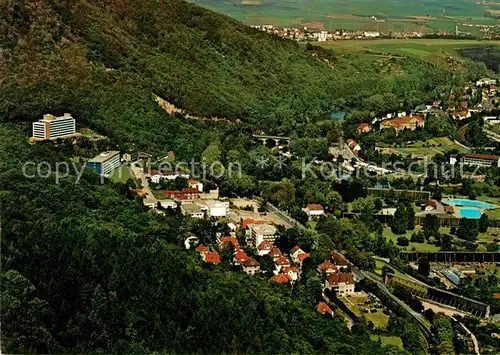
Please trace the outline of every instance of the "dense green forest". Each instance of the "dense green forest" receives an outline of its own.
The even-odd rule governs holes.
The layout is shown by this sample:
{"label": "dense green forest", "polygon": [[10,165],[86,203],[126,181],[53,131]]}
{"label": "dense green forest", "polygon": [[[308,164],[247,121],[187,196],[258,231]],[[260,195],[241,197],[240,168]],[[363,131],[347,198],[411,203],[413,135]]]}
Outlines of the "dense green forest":
{"label": "dense green forest", "polygon": [[2,351],[8,353],[142,353],[155,351],[163,353],[287,353],[382,354],[386,352],[361,328],[350,332],[340,319],[322,318],[315,310],[316,300],[302,284],[292,290],[285,286],[274,285],[265,279],[249,277],[222,267],[202,268],[193,252],[188,253],[180,247],[183,233],[192,228],[191,221],[182,217],[165,217],[145,212],[141,200],[127,200],[122,193],[122,185],[101,184],[95,175],[87,173],[77,185],[73,175],[55,185],[54,177],[26,179],[19,168],[24,160],[53,162],[66,160],[63,148],[55,149],[50,145],[28,146],[18,125],[3,125],[0,134],[0,191],[2,234],[1,308],[2,312]]}

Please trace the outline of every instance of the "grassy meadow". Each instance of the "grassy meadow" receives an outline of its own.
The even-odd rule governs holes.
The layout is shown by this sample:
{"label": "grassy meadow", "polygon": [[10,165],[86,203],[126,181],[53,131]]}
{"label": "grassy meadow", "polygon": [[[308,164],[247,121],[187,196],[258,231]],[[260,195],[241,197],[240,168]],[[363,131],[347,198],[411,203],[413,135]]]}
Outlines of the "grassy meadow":
{"label": "grassy meadow", "polygon": [[500,45],[500,41],[461,40],[429,39],[374,39],[372,40],[360,40],[338,41],[319,42],[318,45],[341,52],[363,52],[376,55],[394,55],[401,56],[416,57],[427,60],[432,60],[452,57],[455,59],[461,59],[460,49],[468,47],[483,46]]}

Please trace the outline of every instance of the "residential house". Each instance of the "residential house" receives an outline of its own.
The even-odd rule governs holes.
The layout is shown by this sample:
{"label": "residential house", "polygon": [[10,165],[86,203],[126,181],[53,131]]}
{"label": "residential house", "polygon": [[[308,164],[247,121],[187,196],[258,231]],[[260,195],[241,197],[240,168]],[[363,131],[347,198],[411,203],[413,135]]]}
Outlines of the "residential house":
{"label": "residential house", "polygon": [[257,248],[257,252],[259,256],[263,256],[269,254],[271,250],[272,248],[273,250],[273,243],[269,241],[263,241]]}
{"label": "residential house", "polygon": [[302,264],[306,259],[310,257],[310,254],[308,253],[304,253],[306,254],[299,254],[298,257],[298,263]]}
{"label": "residential house", "polygon": [[357,156],[358,155],[360,150],[361,150],[361,146],[355,141],[352,139],[348,139],[347,142],[348,147],[350,148],[353,153]]}
{"label": "residential house", "polygon": [[278,248],[274,247],[270,250],[269,255],[274,259],[272,260],[276,260],[282,257],[283,256],[281,252]]}
{"label": "residential house", "polygon": [[349,265],[349,261],[341,254],[337,252],[332,252],[332,259],[335,265],[336,265],[340,268],[347,268]]}
{"label": "residential house", "polygon": [[249,258],[247,254],[242,250],[240,248],[235,254],[233,261],[236,265],[241,265],[247,261],[249,260]]}
{"label": "residential house", "polygon": [[335,274],[330,274],[327,278],[325,282],[325,289],[329,289],[331,291],[335,291],[338,296],[342,297],[354,294],[355,292],[355,283],[354,278],[352,273],[337,273]]}
{"label": "residential house", "polygon": [[248,259],[248,260],[242,263],[243,271],[248,275],[254,275],[259,273],[260,271],[260,264],[255,259],[251,258]]}
{"label": "residential house", "polygon": [[326,261],[322,263],[317,267],[317,271],[321,274],[324,272],[328,275],[334,273],[338,273],[339,269],[339,267],[333,264],[331,261],[327,260]]}
{"label": "residential house", "polygon": [[325,214],[324,207],[320,204],[308,204],[306,208],[304,208],[304,212],[310,217],[317,217]]}
{"label": "residential house", "polygon": [[297,263],[299,263],[299,256],[303,254],[307,254],[299,247],[297,245],[290,250],[290,255],[293,261]]}
{"label": "residential house", "polygon": [[373,129],[372,128],[371,124],[367,123],[362,123],[357,126],[357,133],[360,134],[369,132]]}
{"label": "residential house", "polygon": [[275,260],[275,265],[276,267],[274,272],[275,274],[279,274],[284,267],[290,266],[290,262],[287,258],[283,257],[279,257],[279,258]]}
{"label": "residential house", "polygon": [[215,264],[217,265],[221,263],[221,260],[219,254],[216,252],[209,252],[204,255],[204,260],[206,263]]}
{"label": "residential house", "polygon": [[197,180],[196,180],[190,179],[192,180],[188,180],[188,182],[187,182],[190,188],[194,188],[198,190],[198,192],[203,192],[203,184]]}
{"label": "residential house", "polygon": [[425,120],[421,116],[415,115],[414,116],[410,115],[411,116],[404,116],[404,117],[387,120],[382,121],[380,125],[380,130],[384,129],[391,128],[395,129],[398,134],[401,131],[406,129],[411,130],[415,130],[418,128],[423,128],[425,125]]}
{"label": "residential house", "polygon": [[292,281],[289,275],[287,274],[279,274],[272,277],[272,281],[279,284],[284,284],[288,283]]}
{"label": "residential house", "polygon": [[324,302],[320,302],[317,307],[317,311],[321,314],[323,315],[325,314],[329,314],[333,316],[334,314],[334,313],[330,307]]}
{"label": "residential house", "polygon": [[286,266],[281,269],[281,272],[288,275],[294,281],[296,281],[298,279],[299,273],[299,268],[295,266]]}

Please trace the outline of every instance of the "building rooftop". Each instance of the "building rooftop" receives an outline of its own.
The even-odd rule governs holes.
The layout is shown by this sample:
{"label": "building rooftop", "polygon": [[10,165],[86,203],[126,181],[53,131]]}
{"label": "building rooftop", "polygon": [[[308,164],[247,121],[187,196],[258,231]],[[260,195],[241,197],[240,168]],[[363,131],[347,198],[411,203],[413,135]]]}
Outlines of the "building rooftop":
{"label": "building rooftop", "polygon": [[185,203],[187,204],[182,204],[181,206],[183,210],[190,214],[200,213],[202,212],[199,206],[194,203]]}
{"label": "building rooftop", "polygon": [[100,163],[102,163],[117,155],[121,154],[120,153],[119,151],[105,151],[107,152],[103,152],[95,157],[89,160],[89,162]]}
{"label": "building rooftop", "polygon": [[257,235],[272,235],[276,234],[277,230],[276,227],[273,226],[269,224],[259,224],[255,225],[253,224],[249,226]]}
{"label": "building rooftop", "polygon": [[57,117],[50,114],[46,114],[42,117],[44,118],[38,121],[42,122],[48,122],[57,120],[67,118],[72,118],[71,114],[67,113],[63,113],[65,114],[62,116]]}

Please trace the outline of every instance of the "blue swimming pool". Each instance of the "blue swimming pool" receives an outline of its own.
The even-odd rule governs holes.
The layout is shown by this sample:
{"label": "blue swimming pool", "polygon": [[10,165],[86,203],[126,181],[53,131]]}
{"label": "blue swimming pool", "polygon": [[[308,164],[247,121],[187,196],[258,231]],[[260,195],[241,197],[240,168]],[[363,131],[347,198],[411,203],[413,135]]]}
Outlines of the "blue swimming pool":
{"label": "blue swimming pool", "polygon": [[471,207],[461,207],[459,208],[458,208],[461,218],[474,219],[480,219],[481,217],[481,210],[477,208]]}
{"label": "blue swimming pool", "polygon": [[463,199],[450,199],[449,201],[448,199],[448,204],[454,206],[458,206],[473,207],[483,209],[496,209],[498,206],[488,203],[480,201]]}

